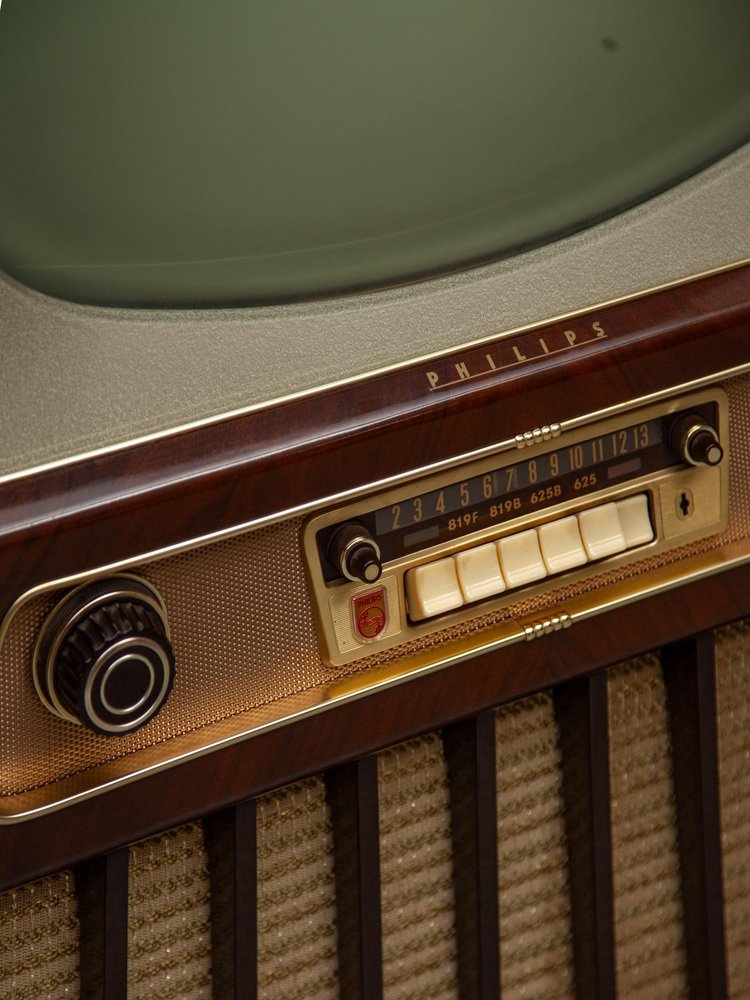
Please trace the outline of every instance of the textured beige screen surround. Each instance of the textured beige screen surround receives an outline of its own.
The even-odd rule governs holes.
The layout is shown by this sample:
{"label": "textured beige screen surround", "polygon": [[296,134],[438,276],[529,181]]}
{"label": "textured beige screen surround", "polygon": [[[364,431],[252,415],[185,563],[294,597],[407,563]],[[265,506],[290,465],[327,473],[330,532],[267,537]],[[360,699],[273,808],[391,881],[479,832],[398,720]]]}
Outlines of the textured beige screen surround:
{"label": "textured beige screen surround", "polygon": [[622,297],[686,278],[750,257],[750,145],[667,193],[587,232],[496,264],[404,288],[308,304],[216,311],[148,311],[103,309],[68,304],[34,293],[0,275],[0,477],[233,411],[358,376]]}

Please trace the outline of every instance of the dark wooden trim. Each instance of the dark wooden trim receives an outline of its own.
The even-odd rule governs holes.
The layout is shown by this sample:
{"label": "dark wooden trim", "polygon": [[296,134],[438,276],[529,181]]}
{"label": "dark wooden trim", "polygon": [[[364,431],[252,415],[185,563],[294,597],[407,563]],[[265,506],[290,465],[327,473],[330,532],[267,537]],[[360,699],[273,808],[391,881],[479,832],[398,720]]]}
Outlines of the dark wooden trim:
{"label": "dark wooden trim", "polygon": [[113,853],[95,858],[79,866],[75,872],[80,932],[80,979],[82,1000],[127,1000],[128,890],[128,849],[122,849]]}
{"label": "dark wooden trim", "polygon": [[614,901],[613,888],[609,764],[608,702],[606,672],[600,672],[564,685],[554,690],[554,702],[561,746],[566,835],[569,861],[576,994],[580,999],[615,1000]]}
{"label": "dark wooden trim", "polygon": [[498,864],[495,741],[495,713],[488,712],[442,730],[449,779],[459,981],[460,995],[464,1000],[500,1000],[500,969],[498,903]]}
{"label": "dark wooden trim", "polygon": [[209,864],[211,892],[211,923],[212,981],[215,995],[230,1000],[257,1000],[257,900],[256,803],[252,799],[204,819],[204,832]]}
{"label": "dark wooden trim", "polygon": [[727,996],[722,873],[715,674],[714,635],[705,633],[669,646],[662,653],[662,664],[666,686],[674,765],[674,781],[690,996],[695,1000],[718,1000]]}
{"label": "dark wooden trim", "polygon": [[601,616],[574,625],[570,630],[475,658],[455,668],[443,670],[275,730],[221,750],[62,811],[19,824],[0,827],[0,888],[12,886],[80,861],[98,851],[109,850],[295,780],[320,772],[421,733],[438,729],[469,716],[610,664],[726,623],[750,615],[750,564],[607,613],[605,628]]}
{"label": "dark wooden trim", "polygon": [[371,756],[326,773],[326,792],[331,814],[333,832],[340,992],[348,1000],[382,1000],[382,950],[377,759]]}
{"label": "dark wooden trim", "polygon": [[[427,364],[419,364],[169,437],[0,484],[0,617],[21,592],[46,581],[96,568],[320,499],[321,487],[329,496],[483,447],[553,421],[563,421],[748,362],[746,329],[750,323],[750,265],[656,293],[600,309],[562,323],[545,324],[510,339],[501,338]],[[443,373],[459,364],[473,372],[487,366],[486,355],[496,353],[499,362],[514,346],[527,359],[540,337],[553,346],[570,329],[585,343],[576,349],[523,362],[431,392],[425,373],[428,366]],[[606,339],[589,339],[595,322],[607,333]]]}

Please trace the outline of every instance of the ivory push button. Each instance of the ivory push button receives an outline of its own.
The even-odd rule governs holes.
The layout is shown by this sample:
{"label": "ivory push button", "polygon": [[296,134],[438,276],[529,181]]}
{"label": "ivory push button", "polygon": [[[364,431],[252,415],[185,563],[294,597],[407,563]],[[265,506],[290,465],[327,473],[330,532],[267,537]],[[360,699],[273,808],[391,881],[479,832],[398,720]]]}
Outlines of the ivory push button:
{"label": "ivory push button", "polygon": [[611,502],[581,512],[578,516],[579,525],[585,551],[590,560],[600,559],[626,550],[626,542],[621,526],[616,503]]}
{"label": "ivory push button", "polygon": [[581,566],[587,562],[587,557],[582,542],[577,519],[574,515],[542,525],[538,530],[541,551],[547,569],[550,574],[560,573],[575,567]]}
{"label": "ivory push button", "polygon": [[462,606],[464,602],[453,558],[449,557],[419,566],[406,572],[406,590],[410,617],[414,620],[420,620],[453,610]]}
{"label": "ivory push button", "polygon": [[506,588],[499,564],[497,549],[494,543],[489,543],[458,553],[455,557],[458,578],[464,600],[469,603],[503,592]]}
{"label": "ivory push button", "polygon": [[499,540],[497,544],[503,574],[509,587],[517,587],[544,578],[548,573],[540,551],[537,533],[534,528]]}
{"label": "ivory push button", "polygon": [[654,531],[650,520],[647,494],[643,493],[616,502],[618,514],[623,534],[628,548],[645,544],[652,541],[654,537]]}

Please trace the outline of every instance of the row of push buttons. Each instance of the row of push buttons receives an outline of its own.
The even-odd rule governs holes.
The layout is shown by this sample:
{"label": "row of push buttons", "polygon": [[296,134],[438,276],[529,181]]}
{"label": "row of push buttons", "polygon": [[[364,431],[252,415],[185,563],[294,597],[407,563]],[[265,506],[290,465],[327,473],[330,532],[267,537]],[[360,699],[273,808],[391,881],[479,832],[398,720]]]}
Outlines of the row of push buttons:
{"label": "row of push buttons", "polygon": [[411,620],[422,620],[539,580],[652,541],[654,536],[649,514],[647,494],[643,493],[619,501],[606,503],[534,528],[465,550],[455,555],[416,567],[406,573],[406,590]]}

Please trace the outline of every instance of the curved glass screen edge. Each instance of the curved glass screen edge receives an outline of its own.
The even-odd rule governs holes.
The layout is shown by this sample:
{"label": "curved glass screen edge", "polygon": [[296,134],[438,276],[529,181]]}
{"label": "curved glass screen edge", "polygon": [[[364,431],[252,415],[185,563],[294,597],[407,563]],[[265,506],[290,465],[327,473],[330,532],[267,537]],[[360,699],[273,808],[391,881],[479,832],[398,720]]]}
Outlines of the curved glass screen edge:
{"label": "curved glass screen edge", "polygon": [[180,4],[33,5],[7,0],[0,13],[0,82],[4,94],[3,129],[11,155],[0,160],[0,265],[21,282],[64,298],[108,304],[200,305],[279,300],[389,283],[502,255],[580,228],[664,189],[739,145],[750,132],[750,66],[746,58],[750,8],[739,0],[725,4],[720,18],[699,0],[656,5],[638,0],[617,13],[586,1],[472,8],[447,0],[429,6],[429,31],[421,5],[388,3],[364,9],[338,0],[321,11],[299,1],[283,5],[184,2]]}

